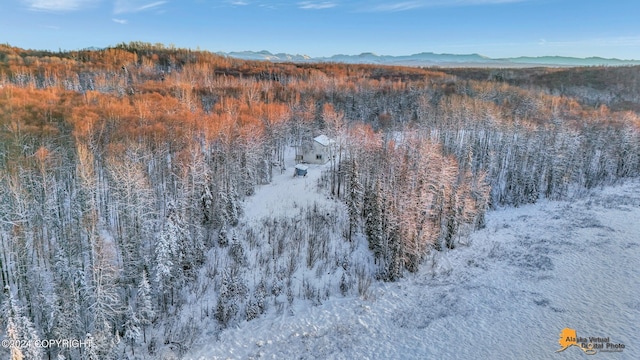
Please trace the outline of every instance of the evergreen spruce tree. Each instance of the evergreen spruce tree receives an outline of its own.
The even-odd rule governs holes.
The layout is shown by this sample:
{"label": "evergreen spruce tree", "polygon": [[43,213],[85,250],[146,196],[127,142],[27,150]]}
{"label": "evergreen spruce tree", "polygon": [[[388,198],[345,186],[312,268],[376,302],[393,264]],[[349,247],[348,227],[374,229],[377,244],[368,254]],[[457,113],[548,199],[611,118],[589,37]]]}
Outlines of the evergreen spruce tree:
{"label": "evergreen spruce tree", "polygon": [[226,226],[223,226],[220,231],[218,235],[218,244],[220,247],[224,247],[228,246],[228,242]]}
{"label": "evergreen spruce tree", "polygon": [[135,346],[139,339],[141,335],[141,322],[136,313],[130,305],[125,313],[126,319],[123,327],[124,333],[124,338],[131,348],[132,353],[135,357]]}
{"label": "evergreen spruce tree", "polygon": [[[11,355],[11,360],[34,359],[40,359],[42,356],[41,348],[35,346],[35,342],[39,340],[39,336],[31,320],[25,315],[22,307],[20,306],[10,290],[9,286],[5,286],[5,291],[7,298],[5,305],[4,313],[7,324],[6,329],[7,336],[11,343],[10,351]],[[21,347],[20,344],[31,344],[27,347]]]}
{"label": "evergreen spruce tree", "polygon": [[254,319],[258,317],[264,313],[266,304],[265,298],[266,298],[266,287],[263,280],[259,282],[259,283],[254,291],[252,296],[248,303],[246,313],[246,317],[247,321]]}
{"label": "evergreen spruce tree", "polygon": [[182,223],[174,206],[170,205],[168,210],[168,214],[157,242],[155,250],[156,270],[156,275],[155,279],[159,290],[164,297],[163,303],[166,307],[167,296],[171,297],[171,303],[173,306],[173,297],[175,288],[181,284],[183,279],[183,274],[181,266],[184,260],[184,239],[186,236],[182,227]]}
{"label": "evergreen spruce tree", "polygon": [[390,281],[395,281],[402,277],[402,274],[405,266],[403,245],[399,235],[399,231],[394,229],[389,233],[388,244],[385,260],[386,260],[386,273],[385,280]]}
{"label": "evergreen spruce tree", "polygon": [[241,277],[233,271],[226,271],[223,275],[221,287],[219,293],[215,316],[222,326],[224,327],[228,326],[231,321],[238,313],[240,309],[240,305],[244,302],[247,294],[247,286],[242,281]]}
{"label": "evergreen spruce tree", "polygon": [[346,200],[349,219],[349,228],[348,239],[351,240],[353,233],[357,228],[362,210],[363,202],[363,188],[359,178],[358,165],[356,159],[352,157],[350,166],[348,168],[348,184],[349,188]]}
{"label": "evergreen spruce tree", "polygon": [[136,305],[136,315],[142,328],[143,340],[146,344],[146,327],[151,324],[155,316],[155,312],[153,308],[150,285],[147,276],[146,271],[143,271],[142,277],[137,290]]}
{"label": "evergreen spruce tree", "polygon": [[239,240],[235,229],[232,233],[232,242],[229,248],[229,253],[230,257],[234,260],[236,264],[242,266],[246,265],[247,261],[245,254],[244,248],[242,244]]}
{"label": "evergreen spruce tree", "polygon": [[383,253],[383,240],[384,234],[383,227],[381,195],[381,187],[379,179],[373,188],[370,188],[365,191],[364,202],[365,227],[365,231],[369,244],[369,248],[372,250],[376,257],[380,257]]}

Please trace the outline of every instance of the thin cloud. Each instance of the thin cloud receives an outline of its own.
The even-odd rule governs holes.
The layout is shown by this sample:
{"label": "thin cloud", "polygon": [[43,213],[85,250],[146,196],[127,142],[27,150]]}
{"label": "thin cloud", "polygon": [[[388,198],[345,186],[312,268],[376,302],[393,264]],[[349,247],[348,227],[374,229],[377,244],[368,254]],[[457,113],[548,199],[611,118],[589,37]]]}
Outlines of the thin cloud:
{"label": "thin cloud", "polygon": [[166,1],[158,1],[149,3],[149,2],[137,0],[117,0],[115,3],[114,14],[131,13],[139,12],[154,9],[156,9],[168,2]]}
{"label": "thin cloud", "polygon": [[523,2],[531,0],[448,0],[418,0],[414,1],[407,1],[372,4],[367,4],[367,8],[363,10],[378,12],[393,12],[406,11],[420,8],[439,7],[459,7],[468,6],[491,5],[513,3]]}
{"label": "thin cloud", "polygon": [[[611,52],[611,49],[635,49],[640,47],[640,35],[636,36],[601,37],[580,39],[548,41],[548,40],[538,42],[539,49],[548,49],[548,52],[558,53],[558,51],[571,50],[579,52],[584,49],[590,49],[592,53],[584,56],[596,56],[595,53],[600,52],[600,57],[611,57],[607,55]],[[638,59],[637,54],[629,54],[619,58],[630,59]]]}
{"label": "thin cloud", "polygon": [[299,2],[298,5],[300,9],[318,10],[331,8],[336,7],[336,4],[332,2],[317,2],[306,1],[302,2]]}
{"label": "thin cloud", "polygon": [[[474,52],[483,53],[493,58],[504,58],[518,56],[542,56],[546,55],[580,57],[587,57],[598,56],[607,58],[611,58],[610,54],[612,49],[620,50],[625,49],[635,49],[640,47],[640,35],[628,36],[597,37],[578,39],[554,40],[543,38],[536,40],[517,42],[484,42],[452,43],[442,44],[438,45],[434,51],[460,53],[460,52],[469,53]],[[630,54],[623,56],[616,56],[620,59],[633,59],[640,60],[636,54]],[[505,49],[510,49],[510,53],[505,53]]]}
{"label": "thin cloud", "polygon": [[100,2],[100,0],[23,0],[23,2],[27,4],[30,10],[37,11],[52,11],[56,12],[75,11],[79,10],[86,7],[91,6]]}
{"label": "thin cloud", "polygon": [[408,2],[403,2],[388,4],[383,4],[375,6],[370,10],[374,11],[387,12],[404,11],[424,7],[426,6],[420,1],[410,1]]}
{"label": "thin cloud", "polygon": [[298,9],[309,10],[320,10],[334,8],[338,6],[338,1],[290,1],[292,0],[276,2],[261,0],[254,0],[250,1],[246,0],[227,0],[213,8],[224,7],[235,7],[254,6],[259,8],[272,10],[277,9],[289,8],[293,7]]}
{"label": "thin cloud", "polygon": [[538,44],[542,46],[557,47],[562,47],[573,46],[577,47],[588,46],[609,47],[618,46],[640,46],[640,36],[622,36],[620,37],[612,37],[594,38],[577,40],[561,41],[545,41]]}
{"label": "thin cloud", "polygon": [[160,1],[156,2],[143,5],[136,9],[138,11],[142,11],[150,9],[155,8],[164,4],[167,1]]}
{"label": "thin cloud", "polygon": [[123,25],[128,23],[128,21],[124,19],[112,18],[112,21],[117,23],[119,24],[123,24]]}
{"label": "thin cloud", "polygon": [[461,0],[457,1],[453,1],[454,4],[467,5],[480,5],[499,4],[514,3],[530,1],[531,0]]}

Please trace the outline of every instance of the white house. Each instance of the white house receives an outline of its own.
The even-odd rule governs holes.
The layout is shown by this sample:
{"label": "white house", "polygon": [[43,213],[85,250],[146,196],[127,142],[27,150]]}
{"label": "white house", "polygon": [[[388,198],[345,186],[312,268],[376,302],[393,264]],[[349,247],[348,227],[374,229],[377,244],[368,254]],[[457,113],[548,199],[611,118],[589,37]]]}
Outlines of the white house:
{"label": "white house", "polygon": [[335,140],[331,139],[325,135],[321,135],[314,138],[313,141],[302,145],[300,153],[295,157],[298,162],[318,164],[325,164],[330,160],[334,153]]}

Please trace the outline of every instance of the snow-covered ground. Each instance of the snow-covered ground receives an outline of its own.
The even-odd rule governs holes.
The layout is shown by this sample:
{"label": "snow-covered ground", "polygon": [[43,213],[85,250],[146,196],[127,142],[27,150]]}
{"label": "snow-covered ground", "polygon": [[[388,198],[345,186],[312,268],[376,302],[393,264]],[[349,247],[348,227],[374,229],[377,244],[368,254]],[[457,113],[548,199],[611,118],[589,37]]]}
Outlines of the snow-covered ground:
{"label": "snow-covered ground", "polygon": [[[243,205],[244,212],[243,223],[255,223],[266,217],[291,217],[298,214],[301,207],[311,206],[315,203],[324,207],[333,207],[337,203],[318,193],[318,181],[323,170],[330,170],[330,164],[321,165],[315,164],[305,164],[308,168],[307,176],[294,176],[295,161],[288,160],[284,169],[274,166],[272,182],[259,188],[254,195],[246,199]],[[294,151],[290,148],[286,155],[288,159],[294,159]]]}
{"label": "snow-covered ground", "polygon": [[[578,347],[571,347],[559,353],[559,335],[563,328],[576,329],[578,337],[609,337],[610,343],[625,344],[623,352],[609,353],[599,351],[594,357],[640,360],[640,182],[636,180],[623,185],[597,190],[577,201],[545,202],[534,205],[500,210],[488,213],[486,228],[472,233],[467,245],[445,253],[434,253],[417,274],[408,274],[399,283],[372,283],[368,298],[338,295],[315,305],[302,301],[293,302],[294,310],[278,313],[272,308],[258,319],[242,322],[221,332],[217,338],[203,335],[185,359],[247,359],[258,358],[281,359],[578,359],[586,356]],[[330,202],[314,192],[320,166],[312,166],[309,177],[292,179],[292,165],[270,185],[265,186],[246,203],[245,219],[250,221],[270,213],[295,209],[294,203],[307,205],[317,199]]]}

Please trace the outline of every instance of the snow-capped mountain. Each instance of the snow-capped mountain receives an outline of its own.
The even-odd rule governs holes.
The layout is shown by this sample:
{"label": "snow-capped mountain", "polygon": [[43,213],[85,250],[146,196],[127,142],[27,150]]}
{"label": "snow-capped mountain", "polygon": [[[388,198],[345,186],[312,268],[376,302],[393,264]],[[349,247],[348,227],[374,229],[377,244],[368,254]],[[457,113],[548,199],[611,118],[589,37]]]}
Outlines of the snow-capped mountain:
{"label": "snow-capped mountain", "polygon": [[265,50],[263,50],[258,52],[250,51],[228,52],[230,53],[218,52],[219,56],[220,55],[247,60],[262,60],[278,62],[299,62],[310,61],[313,59],[307,55],[303,55],[297,54],[295,55],[283,53],[273,54]]}
{"label": "snow-capped mountain", "polygon": [[369,52],[353,55],[339,54],[328,57],[311,57],[306,55],[281,53],[273,54],[268,51],[264,50],[259,52],[251,51],[229,52],[219,52],[218,54],[235,58],[250,60],[258,60],[278,62],[334,62],[356,64],[370,64],[416,66],[461,66],[484,67],[520,67],[553,66],[561,67],[568,66],[621,66],[640,65],[640,60],[625,60],[597,57],[582,58],[555,56],[529,57],[503,58],[492,58],[477,54],[439,54],[431,52],[424,52],[411,55],[394,56],[390,55],[380,55]]}

